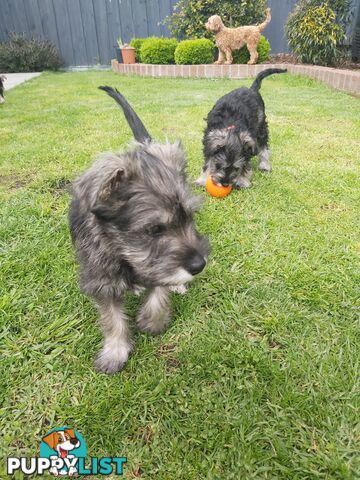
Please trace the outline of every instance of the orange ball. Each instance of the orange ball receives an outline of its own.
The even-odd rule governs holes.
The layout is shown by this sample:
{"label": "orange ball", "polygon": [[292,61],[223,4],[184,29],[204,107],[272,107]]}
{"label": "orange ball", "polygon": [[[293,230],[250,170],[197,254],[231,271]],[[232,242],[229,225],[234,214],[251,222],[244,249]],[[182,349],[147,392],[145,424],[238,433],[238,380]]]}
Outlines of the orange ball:
{"label": "orange ball", "polygon": [[232,188],[229,184],[229,186],[224,186],[215,184],[212,179],[209,175],[206,180],[206,189],[209,194],[214,197],[221,198],[225,197],[226,196],[231,192]]}

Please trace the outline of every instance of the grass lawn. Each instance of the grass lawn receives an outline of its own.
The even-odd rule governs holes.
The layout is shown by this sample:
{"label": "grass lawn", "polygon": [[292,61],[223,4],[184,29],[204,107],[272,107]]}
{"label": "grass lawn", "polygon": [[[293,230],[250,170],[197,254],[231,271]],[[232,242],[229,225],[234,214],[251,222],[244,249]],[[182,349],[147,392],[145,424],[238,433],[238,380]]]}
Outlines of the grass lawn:
{"label": "grass lawn", "polygon": [[[233,193],[222,201],[205,196],[204,207],[197,216],[198,228],[210,237],[213,250],[206,271],[194,281],[186,296],[173,296],[173,320],[167,332],[158,338],[136,334],[137,346],[125,371],[112,377],[95,373],[92,362],[101,342],[93,304],[78,292],[76,267],[67,224],[68,201],[67,184],[90,164],[99,151],[127,148],[132,135],[116,103],[95,87],[102,84],[115,85],[125,94],[155,138],[160,140],[181,138],[187,153],[189,177],[194,180],[202,164],[201,139],[205,116],[218,97],[241,85],[250,85],[250,80],[168,79],[122,77],[111,72],[45,74],[7,93],[7,101],[0,109],[0,160],[1,261],[0,280],[1,350],[0,425],[3,455],[36,456],[40,439],[51,427],[69,425],[80,431],[88,443],[88,456],[128,456],[125,477],[168,480],[227,479],[354,479],[360,476],[359,441],[359,411],[360,223],[359,100],[304,77],[279,75],[263,80],[262,94],[266,104],[271,136],[273,171],[269,176],[255,172],[252,189]],[[133,316],[139,300],[130,296],[127,307]]]}

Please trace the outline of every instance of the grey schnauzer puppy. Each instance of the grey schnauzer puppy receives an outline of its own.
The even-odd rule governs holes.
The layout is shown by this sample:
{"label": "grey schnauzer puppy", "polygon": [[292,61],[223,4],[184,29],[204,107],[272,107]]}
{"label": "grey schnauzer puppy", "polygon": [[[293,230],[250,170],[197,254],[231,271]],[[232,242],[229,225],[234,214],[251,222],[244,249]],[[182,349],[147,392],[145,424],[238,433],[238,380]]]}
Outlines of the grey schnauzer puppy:
{"label": "grey schnauzer puppy", "polygon": [[263,171],[271,171],[270,152],[268,144],[268,129],[266,119],[264,102],[259,92],[262,80],[269,75],[286,72],[286,69],[265,69],[259,73],[250,88],[243,87],[233,90],[219,99],[207,116],[207,126],[204,133],[203,141],[205,162],[202,173],[195,183],[199,185],[204,185],[209,174],[215,183],[226,186],[230,184],[236,188],[245,188],[250,187],[250,180],[252,172],[250,158],[255,155],[259,155],[259,169]]}
{"label": "grey schnauzer puppy", "polygon": [[144,301],[137,316],[136,323],[140,331],[156,335],[166,328],[170,318],[169,295],[172,286],[181,287],[204,269],[210,248],[207,239],[200,235],[195,228],[193,214],[200,204],[197,197],[193,197],[186,180],[184,153],[180,142],[160,144],[152,140],[144,125],[127,101],[118,91],[108,87],[100,87],[120,105],[137,142],[133,150],[123,153],[105,153],[82,175],[75,181],[69,219],[72,237],[80,267],[80,286],[82,291],[94,299],[100,312],[103,344],[95,362],[96,369],[106,373],[115,373],[123,368],[133,347],[126,314],[123,308],[124,293],[128,290],[146,289]]}

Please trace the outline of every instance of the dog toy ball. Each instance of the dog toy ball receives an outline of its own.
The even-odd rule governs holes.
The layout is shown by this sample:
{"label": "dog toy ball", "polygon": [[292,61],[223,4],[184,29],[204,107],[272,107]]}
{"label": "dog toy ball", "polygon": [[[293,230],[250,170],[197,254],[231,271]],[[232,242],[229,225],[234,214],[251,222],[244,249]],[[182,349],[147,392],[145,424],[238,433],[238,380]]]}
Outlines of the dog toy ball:
{"label": "dog toy ball", "polygon": [[229,184],[229,186],[224,186],[215,184],[212,179],[209,175],[206,180],[206,189],[209,194],[214,197],[221,198],[225,197],[226,196],[231,192],[232,188]]}

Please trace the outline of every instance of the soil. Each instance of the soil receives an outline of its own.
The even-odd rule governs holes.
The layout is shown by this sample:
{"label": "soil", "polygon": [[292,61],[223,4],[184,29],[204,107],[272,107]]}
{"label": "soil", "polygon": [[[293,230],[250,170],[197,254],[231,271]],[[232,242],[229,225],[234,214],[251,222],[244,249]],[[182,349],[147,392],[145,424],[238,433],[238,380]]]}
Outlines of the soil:
{"label": "soil", "polygon": [[[290,53],[279,53],[271,56],[270,60],[262,63],[270,63],[268,64],[277,63],[303,64],[296,56]],[[332,68],[352,70],[360,70],[360,62],[356,62],[347,60],[342,62],[337,65],[332,66]]]}
{"label": "soil", "polygon": [[6,187],[11,191],[11,190],[15,190],[23,187],[30,183],[31,183],[31,178],[29,181],[29,177],[26,178],[19,175],[13,174],[15,175],[0,175],[0,185]]}

